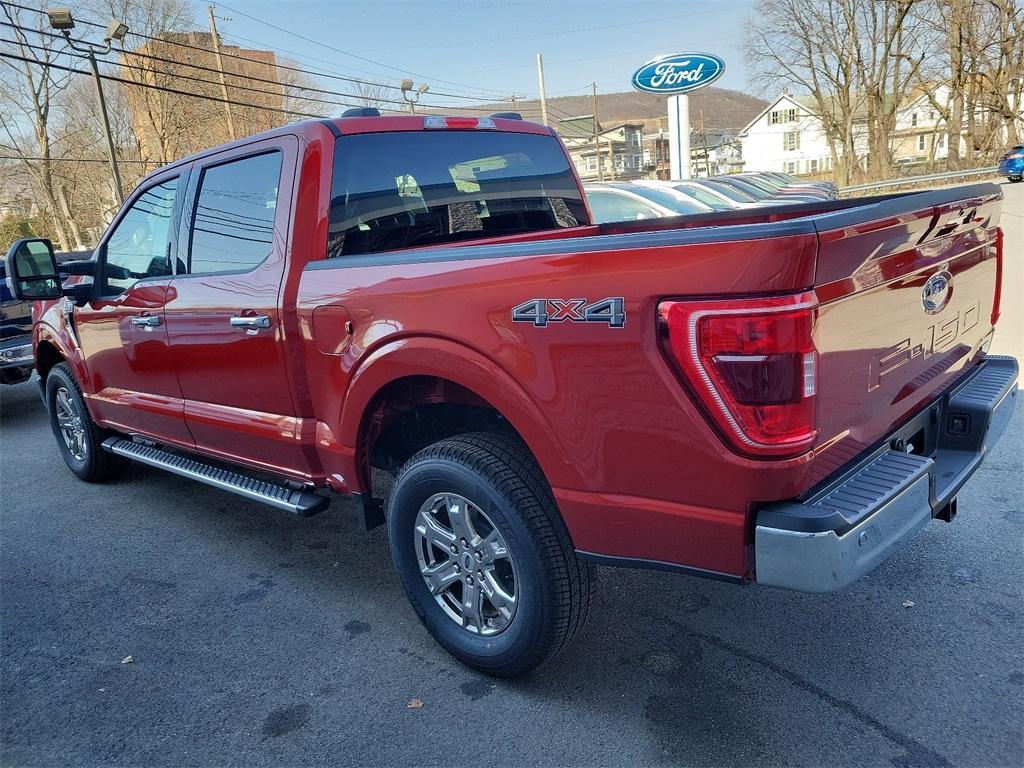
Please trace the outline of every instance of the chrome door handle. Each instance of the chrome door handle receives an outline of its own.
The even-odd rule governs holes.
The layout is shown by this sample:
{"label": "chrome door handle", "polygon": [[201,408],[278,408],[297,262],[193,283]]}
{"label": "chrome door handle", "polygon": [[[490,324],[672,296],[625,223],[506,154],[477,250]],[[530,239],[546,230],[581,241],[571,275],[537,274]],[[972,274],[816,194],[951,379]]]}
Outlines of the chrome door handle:
{"label": "chrome door handle", "polygon": [[229,321],[231,327],[249,329],[263,329],[270,328],[271,324],[270,317],[262,314],[257,316],[232,316]]}
{"label": "chrome door handle", "polygon": [[138,316],[131,318],[131,324],[135,326],[154,327],[161,325],[162,321],[160,315],[144,315],[142,316]]}

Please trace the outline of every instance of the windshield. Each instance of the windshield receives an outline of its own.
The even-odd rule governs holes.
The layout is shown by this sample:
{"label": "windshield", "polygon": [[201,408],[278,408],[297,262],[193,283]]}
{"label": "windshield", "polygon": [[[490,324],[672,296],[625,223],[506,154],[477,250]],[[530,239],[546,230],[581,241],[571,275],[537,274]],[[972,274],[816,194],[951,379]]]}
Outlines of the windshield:
{"label": "windshield", "polygon": [[705,207],[694,201],[687,200],[674,192],[641,185],[630,185],[628,191],[660,205],[679,214],[692,214],[706,212]]}
{"label": "windshield", "polygon": [[681,184],[675,187],[682,194],[692,197],[701,203],[715,210],[729,210],[731,207],[719,197],[703,188],[695,185]]}
{"label": "windshield", "polygon": [[712,179],[708,179],[703,182],[708,185],[729,199],[739,203],[747,203],[756,202],[757,198],[725,182]]}
{"label": "windshield", "polygon": [[422,131],[344,136],[338,139],[334,167],[327,258],[585,225],[589,223],[585,203],[560,142],[552,136],[486,131]]}
{"label": "windshield", "polygon": [[738,178],[733,177],[728,179],[722,179],[720,183],[739,189],[749,195],[755,200],[765,200],[772,196],[768,193],[756,186]]}

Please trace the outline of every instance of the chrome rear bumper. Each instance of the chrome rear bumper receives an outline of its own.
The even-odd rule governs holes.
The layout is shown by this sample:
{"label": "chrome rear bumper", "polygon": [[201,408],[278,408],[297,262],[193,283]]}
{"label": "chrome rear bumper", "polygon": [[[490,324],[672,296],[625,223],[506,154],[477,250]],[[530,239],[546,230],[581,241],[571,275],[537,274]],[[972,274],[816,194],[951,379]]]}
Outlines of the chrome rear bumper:
{"label": "chrome rear bumper", "polygon": [[[955,509],[956,493],[970,477],[1009,423],[1017,395],[1018,361],[1009,357],[990,357],[968,377],[887,438],[879,448],[840,477],[802,499],[770,504],[758,512],[755,534],[756,582],[808,592],[825,592],[843,588],[876,567],[904,541],[935,516],[950,516]],[[916,438],[930,448],[926,456],[894,450],[892,446]]]}

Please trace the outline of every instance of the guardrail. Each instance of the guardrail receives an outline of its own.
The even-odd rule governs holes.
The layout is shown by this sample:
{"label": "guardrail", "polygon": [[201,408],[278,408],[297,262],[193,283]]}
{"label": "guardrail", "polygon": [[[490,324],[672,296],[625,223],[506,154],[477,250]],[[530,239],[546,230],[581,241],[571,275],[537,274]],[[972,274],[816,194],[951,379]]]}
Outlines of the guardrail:
{"label": "guardrail", "polygon": [[845,194],[879,190],[888,188],[906,186],[927,185],[939,182],[954,181],[979,176],[995,175],[998,169],[994,166],[977,169],[952,171],[927,175],[899,178],[873,183],[850,186],[840,190],[840,194]]}

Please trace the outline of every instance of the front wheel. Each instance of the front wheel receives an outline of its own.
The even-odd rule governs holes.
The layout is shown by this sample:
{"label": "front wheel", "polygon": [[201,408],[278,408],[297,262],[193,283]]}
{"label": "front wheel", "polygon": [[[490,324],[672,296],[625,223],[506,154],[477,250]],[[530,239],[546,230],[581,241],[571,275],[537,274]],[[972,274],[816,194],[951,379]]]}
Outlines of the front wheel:
{"label": "front wheel", "polygon": [[1024,178],[1024,176],[1018,175],[1016,176],[1009,176],[1008,179],[1011,183],[1016,183],[1021,182],[1022,178]]}
{"label": "front wheel", "polygon": [[83,396],[72,371],[65,362],[53,367],[46,378],[46,400],[52,429],[60,451],[68,467],[80,478],[89,482],[99,482],[113,478],[123,470],[127,463],[126,459],[104,451],[101,447],[102,441],[110,434],[97,426],[89,414]]}
{"label": "front wheel", "polygon": [[514,439],[478,432],[440,441],[415,454],[398,474],[389,503],[389,531],[394,562],[408,596],[422,622],[438,642],[463,663],[488,674],[509,677],[527,673],[560,652],[581,628],[589,605],[591,566],[577,559],[568,534],[543,475],[528,452]]}

